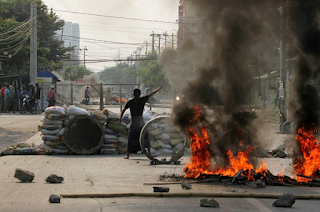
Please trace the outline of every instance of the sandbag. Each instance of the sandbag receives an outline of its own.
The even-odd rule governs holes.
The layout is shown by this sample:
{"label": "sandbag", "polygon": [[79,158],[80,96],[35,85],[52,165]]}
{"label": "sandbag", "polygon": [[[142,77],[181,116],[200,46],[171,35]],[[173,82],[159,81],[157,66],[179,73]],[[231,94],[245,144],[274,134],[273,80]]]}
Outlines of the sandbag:
{"label": "sandbag", "polygon": [[44,135],[42,138],[42,140],[50,141],[55,142],[60,142],[61,141],[59,137],[55,135],[56,136],[50,135]]}
{"label": "sandbag", "polygon": [[166,144],[165,146],[165,142],[164,144],[161,140],[159,140],[155,141],[152,145],[152,148],[157,149],[157,150],[163,148],[165,148]]}
{"label": "sandbag", "polygon": [[51,120],[47,118],[44,118],[42,121],[44,126],[45,125],[62,125],[64,121],[62,120]]}
{"label": "sandbag", "polygon": [[168,125],[164,127],[164,131],[167,133],[180,133],[179,128],[173,125]]}
{"label": "sandbag", "polygon": [[172,146],[176,146],[178,144],[182,143],[183,145],[184,141],[184,138],[179,138],[181,139],[170,139],[170,143]]}
{"label": "sandbag", "polygon": [[60,114],[56,113],[48,113],[50,114],[46,114],[45,117],[51,120],[61,120],[65,118],[65,115]]}
{"label": "sandbag", "polygon": [[104,144],[102,145],[102,149],[112,149],[117,148],[118,144],[118,143],[114,144]]}
{"label": "sandbag", "polygon": [[71,152],[69,150],[65,150],[53,149],[49,149],[48,152],[48,154],[57,155],[67,155]]}
{"label": "sandbag", "polygon": [[104,154],[111,155],[118,154],[118,152],[114,147],[113,149],[109,148],[110,149],[102,149],[100,150],[100,154]]}
{"label": "sandbag", "polygon": [[63,126],[61,125],[42,125],[41,128],[44,129],[49,130],[53,130],[62,129]]}
{"label": "sandbag", "polygon": [[106,128],[105,130],[105,134],[114,135],[116,135],[116,131],[115,133],[113,130]]}
{"label": "sandbag", "polygon": [[122,137],[118,137],[118,142],[119,142],[127,144],[128,142],[128,138]]}
{"label": "sandbag", "polygon": [[104,140],[103,143],[106,144],[113,144],[118,145],[118,140]]}
{"label": "sandbag", "polygon": [[65,132],[65,128],[62,128],[57,135],[58,136],[63,136]]}
{"label": "sandbag", "polygon": [[171,150],[173,149],[171,145],[169,144],[165,144],[165,147],[163,148]]}
{"label": "sandbag", "polygon": [[119,138],[115,135],[104,134],[104,139],[107,140],[113,140]]}
{"label": "sandbag", "polygon": [[22,148],[16,147],[18,148],[12,149],[12,151],[14,154],[23,155],[30,155],[35,153],[35,148],[33,147],[26,148]]}
{"label": "sandbag", "polygon": [[127,144],[125,143],[119,142],[118,145],[118,152],[121,154],[126,153],[127,149]]}
{"label": "sandbag", "polygon": [[108,125],[107,123],[106,128],[110,129],[118,133],[122,133],[123,134],[128,135],[128,131],[126,127],[122,125],[116,124],[118,123],[108,122]]}
{"label": "sandbag", "polygon": [[52,130],[42,129],[41,132],[43,135],[57,135],[60,131],[60,129]]}
{"label": "sandbag", "polygon": [[174,148],[174,151],[178,150],[182,150],[184,148],[184,144],[182,143],[177,144]]}
{"label": "sandbag", "polygon": [[171,139],[177,139],[185,137],[184,136],[184,134],[183,134],[179,132],[180,133],[168,133],[168,135],[169,135]]}
{"label": "sandbag", "polygon": [[153,117],[152,118],[151,114],[149,110],[144,110],[142,116],[145,121],[148,121],[152,119]]}
{"label": "sandbag", "polygon": [[70,105],[67,109],[67,114],[72,115],[89,115],[89,112],[86,110],[82,108],[74,106],[75,105]]}
{"label": "sandbag", "polygon": [[66,110],[62,107],[58,106],[53,106],[46,108],[44,112],[46,113],[44,114],[48,114],[52,113],[64,115],[66,114]]}
{"label": "sandbag", "polygon": [[149,130],[148,133],[149,135],[154,136],[160,135],[162,132],[160,129],[151,129],[153,130]]}
{"label": "sandbag", "polygon": [[70,114],[66,117],[70,120],[76,117],[76,115],[75,115]]}
{"label": "sandbag", "polygon": [[110,112],[108,116],[107,122],[108,121],[113,122],[117,122],[116,123],[120,120],[120,115],[116,113]]}
{"label": "sandbag", "polygon": [[103,113],[103,111],[100,111],[97,110],[93,111],[91,115],[95,118],[99,120],[102,120],[107,121],[108,120],[108,116]]}
{"label": "sandbag", "polygon": [[34,147],[34,145],[29,143],[21,142],[20,142],[16,144],[16,147],[22,148],[33,147]]}
{"label": "sandbag", "polygon": [[173,150],[170,150],[163,148],[158,150],[159,152],[160,153],[166,155],[172,155],[173,154]]}
{"label": "sandbag", "polygon": [[159,139],[163,141],[166,140],[170,140],[170,136],[166,133],[162,133],[154,137],[157,139]]}

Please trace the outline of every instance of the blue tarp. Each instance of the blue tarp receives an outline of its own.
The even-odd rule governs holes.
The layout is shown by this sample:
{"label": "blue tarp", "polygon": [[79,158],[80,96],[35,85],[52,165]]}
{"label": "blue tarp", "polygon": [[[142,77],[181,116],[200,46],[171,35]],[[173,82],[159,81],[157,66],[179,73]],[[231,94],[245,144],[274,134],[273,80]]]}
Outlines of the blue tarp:
{"label": "blue tarp", "polygon": [[49,77],[57,79],[59,78],[50,71],[48,70],[44,70],[46,71],[39,72],[37,73],[37,77]]}

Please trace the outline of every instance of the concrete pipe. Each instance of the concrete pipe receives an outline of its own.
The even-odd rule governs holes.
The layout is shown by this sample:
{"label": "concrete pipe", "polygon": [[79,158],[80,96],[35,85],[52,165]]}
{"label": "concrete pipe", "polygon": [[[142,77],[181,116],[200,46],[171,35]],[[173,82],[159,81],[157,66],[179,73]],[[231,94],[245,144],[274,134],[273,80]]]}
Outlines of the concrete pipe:
{"label": "concrete pipe", "polygon": [[98,152],[101,148],[103,144],[104,138],[104,131],[103,127],[98,120],[91,116],[77,116],[70,120],[65,129],[65,142],[67,147],[76,154],[80,154],[84,155],[91,154]]}

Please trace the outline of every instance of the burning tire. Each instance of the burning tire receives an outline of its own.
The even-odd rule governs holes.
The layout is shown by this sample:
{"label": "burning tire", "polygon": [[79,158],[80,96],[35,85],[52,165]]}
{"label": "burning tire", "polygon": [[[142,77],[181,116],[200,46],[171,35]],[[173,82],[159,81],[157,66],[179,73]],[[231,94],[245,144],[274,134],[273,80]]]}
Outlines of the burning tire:
{"label": "burning tire", "polygon": [[[141,131],[140,138],[140,146],[143,147],[145,146],[145,135],[148,134],[151,148],[151,152],[143,151],[146,156],[151,160],[152,164],[172,164],[170,163],[179,164],[178,161],[184,154],[186,149],[187,140],[183,133],[175,126],[173,124],[172,120],[170,116],[162,115],[164,116],[158,116],[152,119],[146,123]],[[161,160],[156,159],[155,156],[161,157]]]}

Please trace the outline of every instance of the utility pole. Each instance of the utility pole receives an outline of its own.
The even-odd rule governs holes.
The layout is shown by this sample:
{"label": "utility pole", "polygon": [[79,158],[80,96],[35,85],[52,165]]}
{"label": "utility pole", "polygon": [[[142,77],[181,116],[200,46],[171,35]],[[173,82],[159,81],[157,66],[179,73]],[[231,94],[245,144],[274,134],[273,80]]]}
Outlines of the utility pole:
{"label": "utility pole", "polygon": [[35,83],[37,79],[37,7],[36,3],[31,3],[30,16],[31,20],[30,43],[30,83]]}
{"label": "utility pole", "polygon": [[279,90],[280,110],[280,126],[287,121],[286,100],[286,91],[287,71],[287,66],[286,62],[287,56],[286,48],[287,24],[287,0],[281,0],[281,16],[282,14],[281,21],[281,31],[280,52],[280,81]]}
{"label": "utility pole", "polygon": [[159,38],[158,52],[160,56],[160,50],[161,50],[160,46],[160,42],[161,34],[157,34],[157,35]]}
{"label": "utility pole", "polygon": [[149,36],[152,36],[152,53],[156,52],[155,51],[154,46],[154,38],[155,34],[153,31],[152,34]]}
{"label": "utility pole", "polygon": [[146,57],[148,53],[148,43],[149,42],[145,41],[146,45],[146,49],[145,53]]}
{"label": "utility pole", "polygon": [[174,50],[174,33],[172,33],[172,50]]}
{"label": "utility pole", "polygon": [[164,38],[165,36],[165,50],[167,46],[167,37],[168,35],[166,31],[165,33],[163,33]]}
{"label": "utility pole", "polygon": [[84,67],[86,67],[85,61],[86,63],[85,56],[86,55],[85,52],[88,51],[87,47],[85,45],[84,49],[79,49],[80,51],[83,50],[84,52]]}

